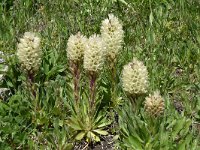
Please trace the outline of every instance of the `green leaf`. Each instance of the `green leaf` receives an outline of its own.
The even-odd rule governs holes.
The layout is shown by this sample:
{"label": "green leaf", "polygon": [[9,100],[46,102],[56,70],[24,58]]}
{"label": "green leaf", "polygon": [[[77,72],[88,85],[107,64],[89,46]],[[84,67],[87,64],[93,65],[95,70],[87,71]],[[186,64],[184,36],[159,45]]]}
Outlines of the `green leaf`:
{"label": "green leaf", "polygon": [[108,132],[104,130],[98,129],[94,130],[93,131],[101,135],[108,135]]}
{"label": "green leaf", "polygon": [[185,118],[182,119],[177,121],[177,123],[173,129],[172,136],[173,139],[175,139],[180,130],[184,127],[185,119]]}
{"label": "green leaf", "polygon": [[142,145],[142,144],[137,138],[133,136],[129,136],[128,140],[131,145],[131,147],[133,147],[135,149],[139,150],[143,150]]}
{"label": "green leaf", "polygon": [[7,85],[10,87],[14,87],[15,86],[11,83],[13,82],[7,81]]}
{"label": "green leaf", "polygon": [[94,140],[95,142],[99,142],[100,140],[100,138],[92,132],[90,130],[87,134],[88,141]]}
{"label": "green leaf", "polygon": [[124,4],[127,5],[129,4],[124,0],[120,0],[118,1]]}
{"label": "green leaf", "polygon": [[86,133],[83,131],[82,131],[79,133],[78,134],[75,138],[77,140],[82,140],[84,137]]}
{"label": "green leaf", "polygon": [[188,145],[189,147],[191,142],[192,142],[193,136],[192,134],[188,134],[188,135],[184,141],[186,146]]}
{"label": "green leaf", "polygon": [[59,124],[58,122],[59,126],[61,126],[62,128],[63,124],[63,120],[59,120]]}
{"label": "green leaf", "polygon": [[70,120],[66,120],[65,123],[75,130],[82,130],[82,129],[78,123],[77,120],[72,117],[71,116]]}
{"label": "green leaf", "polygon": [[194,140],[191,146],[192,150],[196,150],[198,146],[198,141],[200,140],[198,136],[197,139]]}
{"label": "green leaf", "polygon": [[169,129],[175,125],[177,121],[178,120],[173,120],[167,127],[166,129],[168,130]]}
{"label": "green leaf", "polygon": [[73,145],[72,143],[68,143],[70,144],[66,144],[63,149],[66,150],[72,150],[74,146]]}
{"label": "green leaf", "polygon": [[184,124],[184,128],[185,129],[181,130],[180,134],[181,136],[185,136],[189,133],[190,127],[192,123],[192,121],[188,119],[187,118],[185,125]]}
{"label": "green leaf", "polygon": [[149,20],[151,27],[154,19],[152,10],[149,17]]}
{"label": "green leaf", "polygon": [[99,128],[101,128],[109,125],[113,122],[112,121],[109,121],[102,123],[97,126]]}
{"label": "green leaf", "polygon": [[185,144],[187,144],[183,141],[182,143],[178,145],[178,150],[185,150]]}
{"label": "green leaf", "polygon": [[113,138],[113,141],[115,141],[119,139],[119,135],[115,135]]}

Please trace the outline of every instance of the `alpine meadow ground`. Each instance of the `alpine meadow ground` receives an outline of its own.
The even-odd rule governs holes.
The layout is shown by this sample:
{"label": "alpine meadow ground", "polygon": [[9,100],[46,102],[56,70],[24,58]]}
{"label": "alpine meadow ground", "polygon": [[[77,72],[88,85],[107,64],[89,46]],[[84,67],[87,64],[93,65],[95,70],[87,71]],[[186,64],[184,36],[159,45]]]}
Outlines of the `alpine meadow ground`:
{"label": "alpine meadow ground", "polygon": [[0,149],[11,150],[17,149],[72,150],[97,149],[112,150],[195,150],[200,149],[200,0],[142,0],[43,0],[1,0],[0,5]]}

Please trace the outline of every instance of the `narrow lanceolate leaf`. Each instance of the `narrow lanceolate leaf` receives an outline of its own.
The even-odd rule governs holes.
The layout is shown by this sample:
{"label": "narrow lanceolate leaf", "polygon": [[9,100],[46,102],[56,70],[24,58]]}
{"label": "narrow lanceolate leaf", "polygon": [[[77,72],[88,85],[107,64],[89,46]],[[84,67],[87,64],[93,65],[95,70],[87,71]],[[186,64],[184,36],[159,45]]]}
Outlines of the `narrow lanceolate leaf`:
{"label": "narrow lanceolate leaf", "polygon": [[94,130],[93,131],[101,135],[108,135],[108,132],[104,130],[98,129]]}
{"label": "narrow lanceolate leaf", "polygon": [[86,133],[82,131],[83,132],[81,132],[74,138],[77,140],[82,140],[84,137]]}
{"label": "narrow lanceolate leaf", "polygon": [[66,120],[65,123],[75,130],[82,130],[82,129],[78,123],[75,119],[71,118],[70,120]]}
{"label": "narrow lanceolate leaf", "polygon": [[172,138],[175,139],[175,138],[180,131],[180,129],[181,131],[185,123],[185,118],[184,118],[180,120],[179,120],[173,129]]}
{"label": "narrow lanceolate leaf", "polygon": [[108,121],[103,123],[97,126],[99,127],[97,128],[101,128],[111,124],[112,122],[113,121]]}
{"label": "narrow lanceolate leaf", "polygon": [[185,150],[185,144],[187,143],[183,142],[178,145],[178,150]]}
{"label": "narrow lanceolate leaf", "polygon": [[142,150],[143,148],[142,149],[142,144],[136,137],[130,136],[128,139],[128,140],[132,146],[133,147],[137,150]]}
{"label": "narrow lanceolate leaf", "polygon": [[[87,138],[91,140],[93,140],[97,142],[101,141],[100,140],[100,138],[92,132],[90,130],[87,134]],[[88,141],[89,141],[89,140],[88,139]]]}
{"label": "narrow lanceolate leaf", "polygon": [[124,5],[128,5],[128,3],[124,0],[119,0],[120,2],[126,4]]}
{"label": "narrow lanceolate leaf", "polygon": [[154,12],[151,12],[149,18],[150,25],[152,26],[153,20],[154,20],[153,13]]}
{"label": "narrow lanceolate leaf", "polygon": [[173,120],[167,127],[166,129],[168,130],[169,129],[174,126],[177,122],[177,120]]}

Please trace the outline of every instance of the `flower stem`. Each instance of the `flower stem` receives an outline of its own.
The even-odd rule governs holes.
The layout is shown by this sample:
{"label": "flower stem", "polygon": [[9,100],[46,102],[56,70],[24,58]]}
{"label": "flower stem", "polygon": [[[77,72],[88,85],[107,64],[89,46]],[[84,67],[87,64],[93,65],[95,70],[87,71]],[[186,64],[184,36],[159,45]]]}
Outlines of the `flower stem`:
{"label": "flower stem", "polygon": [[134,112],[136,112],[137,107],[137,103],[135,95],[131,95],[130,98],[131,104]]}
{"label": "flower stem", "polygon": [[111,66],[110,64],[111,70],[111,76],[112,74],[111,79],[111,95],[112,95],[111,99],[113,107],[116,107],[117,105],[117,100],[116,102],[117,97],[116,92],[117,92],[117,88],[116,84],[117,80],[117,73],[115,65],[116,63],[113,62],[115,61],[111,62]]}
{"label": "flower stem", "polygon": [[33,96],[36,97],[36,94],[34,84],[34,74],[29,71],[28,74],[28,83],[29,81],[28,86]]}
{"label": "flower stem", "polygon": [[90,76],[90,97],[89,101],[90,107],[90,114],[93,115],[94,111],[95,103],[96,103],[95,99],[96,93],[96,74],[94,73],[93,72]]}
{"label": "flower stem", "polygon": [[71,62],[72,70],[73,78],[74,90],[73,94],[74,92],[75,107],[76,112],[77,112],[79,108],[80,97],[79,95],[80,87],[79,83],[80,85],[80,67],[79,62]]}

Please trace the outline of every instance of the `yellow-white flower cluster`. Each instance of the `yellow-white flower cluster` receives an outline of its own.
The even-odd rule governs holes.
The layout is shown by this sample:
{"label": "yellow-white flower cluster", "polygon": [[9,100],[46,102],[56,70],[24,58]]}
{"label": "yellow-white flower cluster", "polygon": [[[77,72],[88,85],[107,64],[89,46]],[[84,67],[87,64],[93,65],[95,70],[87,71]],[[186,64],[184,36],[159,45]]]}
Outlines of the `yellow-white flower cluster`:
{"label": "yellow-white flower cluster", "polygon": [[102,20],[101,31],[101,35],[105,43],[106,49],[106,53],[108,60],[113,61],[115,61],[116,57],[117,56],[119,52],[122,47],[123,38],[124,36],[124,32],[121,24],[117,17],[116,18],[113,14],[109,14],[109,17],[103,21]]}
{"label": "yellow-white flower cluster", "polygon": [[94,35],[91,36],[88,40],[85,52],[84,53],[84,68],[88,71],[93,72],[97,72],[102,69],[104,61],[104,56],[105,48],[104,43],[102,39],[99,35],[94,34]]}
{"label": "yellow-white flower cluster", "polygon": [[132,62],[124,66],[122,73],[122,84],[124,91],[132,95],[136,95],[145,93],[147,92],[148,84],[148,72],[146,66],[140,61],[135,58],[133,58]]}
{"label": "yellow-white flower cluster", "polygon": [[164,101],[162,97],[161,96],[159,91],[155,91],[152,95],[150,95],[147,97],[146,98],[144,106],[146,111],[146,113],[147,111],[149,115],[150,113],[150,116],[154,117],[158,117],[162,115],[164,111]]}
{"label": "yellow-white flower cluster", "polygon": [[39,37],[34,33],[29,32],[25,32],[24,37],[20,39],[20,43],[18,43],[17,48],[17,54],[19,61],[20,62],[24,70],[34,73],[32,72],[38,71],[39,67],[41,63],[42,51],[40,48],[40,41],[41,41]]}
{"label": "yellow-white flower cluster", "polygon": [[83,59],[84,52],[86,48],[87,38],[85,36],[81,35],[81,33],[79,32],[75,35],[71,35],[68,40],[67,47],[67,55],[70,60],[75,61],[79,61]]}

